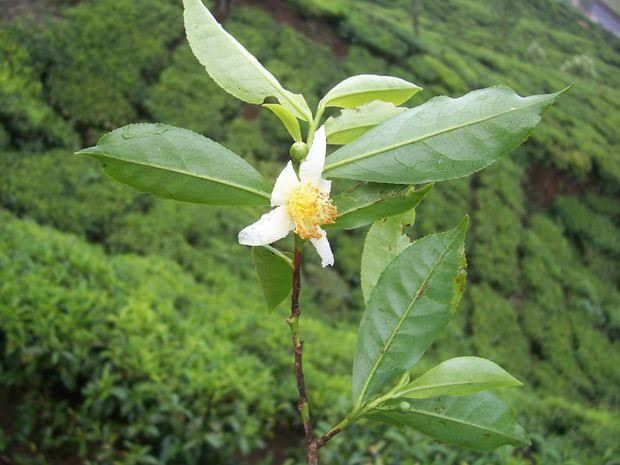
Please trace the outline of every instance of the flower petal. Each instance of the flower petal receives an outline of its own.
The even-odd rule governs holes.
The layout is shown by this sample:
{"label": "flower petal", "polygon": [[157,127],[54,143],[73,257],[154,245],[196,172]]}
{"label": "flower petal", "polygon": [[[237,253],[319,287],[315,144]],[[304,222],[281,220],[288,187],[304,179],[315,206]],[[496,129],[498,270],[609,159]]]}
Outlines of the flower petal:
{"label": "flower petal", "polygon": [[289,161],[278,177],[274,186],[271,196],[271,206],[280,206],[286,204],[287,201],[292,191],[299,186],[299,182],[291,161]]}
{"label": "flower petal", "polygon": [[306,183],[306,182],[317,183],[321,177],[325,163],[326,151],[326,138],[325,127],[321,126],[315,133],[312,145],[306,158],[301,162],[299,171],[301,182]]}
{"label": "flower petal", "polygon": [[325,267],[329,265],[333,267],[334,261],[334,257],[329,243],[326,235],[325,231],[319,228],[322,235],[320,239],[309,239],[315,248],[321,258],[322,266]]}
{"label": "flower petal", "polygon": [[277,207],[264,215],[256,222],[243,229],[238,235],[239,243],[243,245],[256,246],[266,245],[274,242],[287,236],[294,226],[288,213],[286,207]]}
{"label": "flower petal", "polygon": [[319,179],[316,185],[320,192],[327,194],[330,194],[331,190],[332,181],[331,180]]}

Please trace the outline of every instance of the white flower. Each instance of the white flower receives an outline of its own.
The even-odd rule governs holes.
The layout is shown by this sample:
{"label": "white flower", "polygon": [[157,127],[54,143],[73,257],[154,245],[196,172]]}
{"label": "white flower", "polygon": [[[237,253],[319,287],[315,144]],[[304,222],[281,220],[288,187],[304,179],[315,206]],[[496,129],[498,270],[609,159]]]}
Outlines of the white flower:
{"label": "white flower", "polygon": [[306,158],[299,165],[299,180],[290,160],[277,179],[271,195],[271,207],[277,207],[265,214],[256,222],[242,230],[237,237],[241,245],[258,246],[270,244],[287,236],[289,232],[294,230],[297,235],[303,239],[309,239],[321,257],[323,267],[334,264],[334,258],[325,232],[320,226],[326,224],[335,223],[337,211],[330,198],[331,182],[321,178],[326,156],[326,139],[325,130],[322,126],[315,134],[313,143]]}

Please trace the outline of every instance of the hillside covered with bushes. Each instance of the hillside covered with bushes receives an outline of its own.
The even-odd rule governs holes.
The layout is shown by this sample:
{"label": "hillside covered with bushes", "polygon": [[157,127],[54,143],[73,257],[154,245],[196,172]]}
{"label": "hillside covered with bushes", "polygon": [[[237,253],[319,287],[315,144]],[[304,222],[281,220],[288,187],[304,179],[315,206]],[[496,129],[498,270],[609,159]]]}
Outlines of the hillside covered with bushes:
{"label": "hillside covered with bushes", "polygon": [[[0,464],[293,464],[300,460],[301,426],[297,420],[285,304],[274,315],[266,315],[248,248],[236,245],[237,232],[260,213],[257,209],[232,210],[173,203],[137,193],[106,178],[95,163],[71,155],[115,127],[138,121],[157,121],[191,129],[216,140],[256,164],[267,178],[275,178],[288,154],[289,138],[272,113],[239,103],[210,80],[185,42],[180,0],[48,0],[29,7],[16,5],[0,24]],[[340,80],[357,73],[391,74],[424,87],[407,105],[418,105],[436,95],[459,96],[471,90],[503,83],[523,95],[553,92],[574,84],[516,153],[475,177],[438,184],[417,209],[412,238],[451,228],[469,212],[468,285],[458,313],[448,330],[431,349],[428,363],[470,353],[494,360],[526,383],[524,389],[504,393],[531,435],[531,447],[478,454],[437,444],[416,434],[376,425],[342,434],[324,450],[325,464],[618,464],[620,394],[620,40],[591,23],[565,3],[554,0],[424,1],[394,0],[241,0],[233,2],[223,24],[290,89],[310,97],[310,106]],[[363,303],[358,268],[365,231],[333,233],[336,267],[319,273],[320,262],[309,254],[307,281],[302,297],[310,395],[319,426],[339,418],[349,403],[351,361]]]}

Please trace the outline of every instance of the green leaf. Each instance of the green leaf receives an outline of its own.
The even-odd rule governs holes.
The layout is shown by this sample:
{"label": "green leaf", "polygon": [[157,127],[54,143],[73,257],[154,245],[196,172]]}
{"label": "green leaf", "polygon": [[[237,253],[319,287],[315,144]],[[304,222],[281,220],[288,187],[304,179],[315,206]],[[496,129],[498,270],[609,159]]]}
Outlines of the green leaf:
{"label": "green leaf", "polygon": [[263,104],[263,106],[271,110],[282,122],[289,133],[295,141],[301,141],[302,139],[300,127],[298,119],[288,110],[284,106],[277,104]]}
{"label": "green leaf", "polygon": [[361,285],[365,304],[368,302],[372,291],[375,287],[380,276],[391,261],[402,252],[405,248],[411,244],[409,237],[403,232],[403,227],[409,224],[412,224],[415,219],[415,212],[384,219],[373,224],[368,233],[365,240],[361,261]]}
{"label": "green leaf", "polygon": [[312,113],[302,95],[293,93],[283,88],[274,76],[259,63],[257,59],[246,50],[233,36],[226,32],[204,5],[201,0],[183,0],[186,33],[189,43],[194,54],[207,71],[210,76],[220,87],[241,100],[250,103],[261,104],[269,97],[276,98],[280,104],[298,118],[308,121],[312,120]]}
{"label": "green leaf", "polygon": [[374,101],[352,109],[345,109],[341,111],[340,115],[328,118],[325,123],[328,144],[342,145],[348,143],[357,138],[378,124],[406,110],[404,107],[398,107],[391,103],[379,101]]}
{"label": "green leaf", "polygon": [[96,146],[82,150],[77,153],[99,160],[105,173],[120,182],[143,192],[147,192],[158,197],[203,204],[231,206],[248,205],[269,205],[270,187],[261,174],[239,156],[213,141],[191,131],[162,124],[133,124],[118,129],[102,137]]}
{"label": "green leaf", "polygon": [[268,312],[272,311],[290,294],[292,287],[292,263],[290,258],[286,255],[270,246],[264,247],[252,247],[253,262],[263,291]]}
{"label": "green leaf", "polygon": [[523,384],[496,364],[486,359],[475,357],[459,357],[444,361],[398,391],[397,396],[420,399],[449,395],[464,395],[495,388],[520,386]]}
{"label": "green leaf", "polygon": [[455,229],[420,239],[407,247],[385,268],[370,296],[367,307],[361,320],[353,369],[353,396],[358,406],[375,396],[415,364],[449,321],[455,310],[463,290],[465,261],[464,242],[468,221],[467,216]]}
{"label": "green leaf", "polygon": [[335,196],[333,200],[338,210],[338,217],[336,223],[324,226],[325,229],[353,229],[363,227],[380,219],[400,214],[415,208],[432,188],[432,183],[417,190],[410,186],[383,184],[376,184],[362,183],[353,188]]}
{"label": "green leaf", "polygon": [[368,418],[401,427],[409,427],[446,443],[481,451],[491,451],[503,445],[525,446],[530,443],[524,430],[516,421],[511,409],[501,400],[492,394],[484,392],[469,396],[459,397],[441,397],[427,400],[393,401],[368,414]]}
{"label": "green leaf", "polygon": [[330,178],[343,178],[374,182],[405,184],[415,184],[441,181],[466,176],[482,169],[506,155],[525,141],[539,121],[544,110],[558,99],[562,91],[554,94],[534,96],[523,98],[507,87],[494,87],[472,92],[456,99],[445,97],[435,98],[420,106],[408,110],[388,120],[331,154],[327,159],[324,174]]}
{"label": "green leaf", "polygon": [[358,75],[346,79],[330,90],[321,101],[319,107],[330,107],[353,108],[377,100],[393,103],[395,105],[399,105],[410,99],[421,88],[411,83],[399,78],[389,76],[371,75]]}

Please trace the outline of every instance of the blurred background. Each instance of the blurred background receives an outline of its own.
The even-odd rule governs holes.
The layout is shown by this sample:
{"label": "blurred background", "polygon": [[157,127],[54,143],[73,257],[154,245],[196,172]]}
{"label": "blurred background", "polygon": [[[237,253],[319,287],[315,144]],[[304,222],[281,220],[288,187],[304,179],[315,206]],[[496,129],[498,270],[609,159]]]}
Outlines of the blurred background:
{"label": "blurred background", "polygon": [[[255,219],[259,211],[178,204],[139,194],[104,177],[96,163],[73,156],[73,150],[94,144],[105,131],[135,121],[158,121],[192,129],[218,141],[258,166],[267,179],[276,176],[287,157],[290,140],[273,113],[241,103],[217,88],[194,58],[185,41],[180,0],[0,0],[0,465],[298,464],[303,433],[296,414],[286,305],[267,316],[248,249],[235,243],[238,230]],[[619,0],[589,1],[528,0],[238,0],[206,2],[230,31],[291,90],[304,93],[312,106],[334,84],[354,73],[392,74],[425,87],[408,105],[417,105],[439,94],[459,96],[473,89],[504,83],[523,95],[552,92],[576,84],[545,116],[531,138],[513,156],[472,177],[438,185],[418,209],[413,238],[453,227],[466,212],[473,215],[468,240],[469,282],[457,317],[418,368],[418,372],[445,358],[473,354],[494,360],[526,383],[523,389],[504,392],[533,438],[531,447],[478,454],[441,445],[412,433],[378,425],[356,426],[324,448],[323,464],[362,465],[620,464],[620,291],[620,41],[618,37]],[[348,409],[352,355],[363,304],[359,283],[359,263],[365,230],[332,234],[337,266],[322,272],[317,257],[308,253],[303,296],[306,371],[315,421],[322,430]]]}

